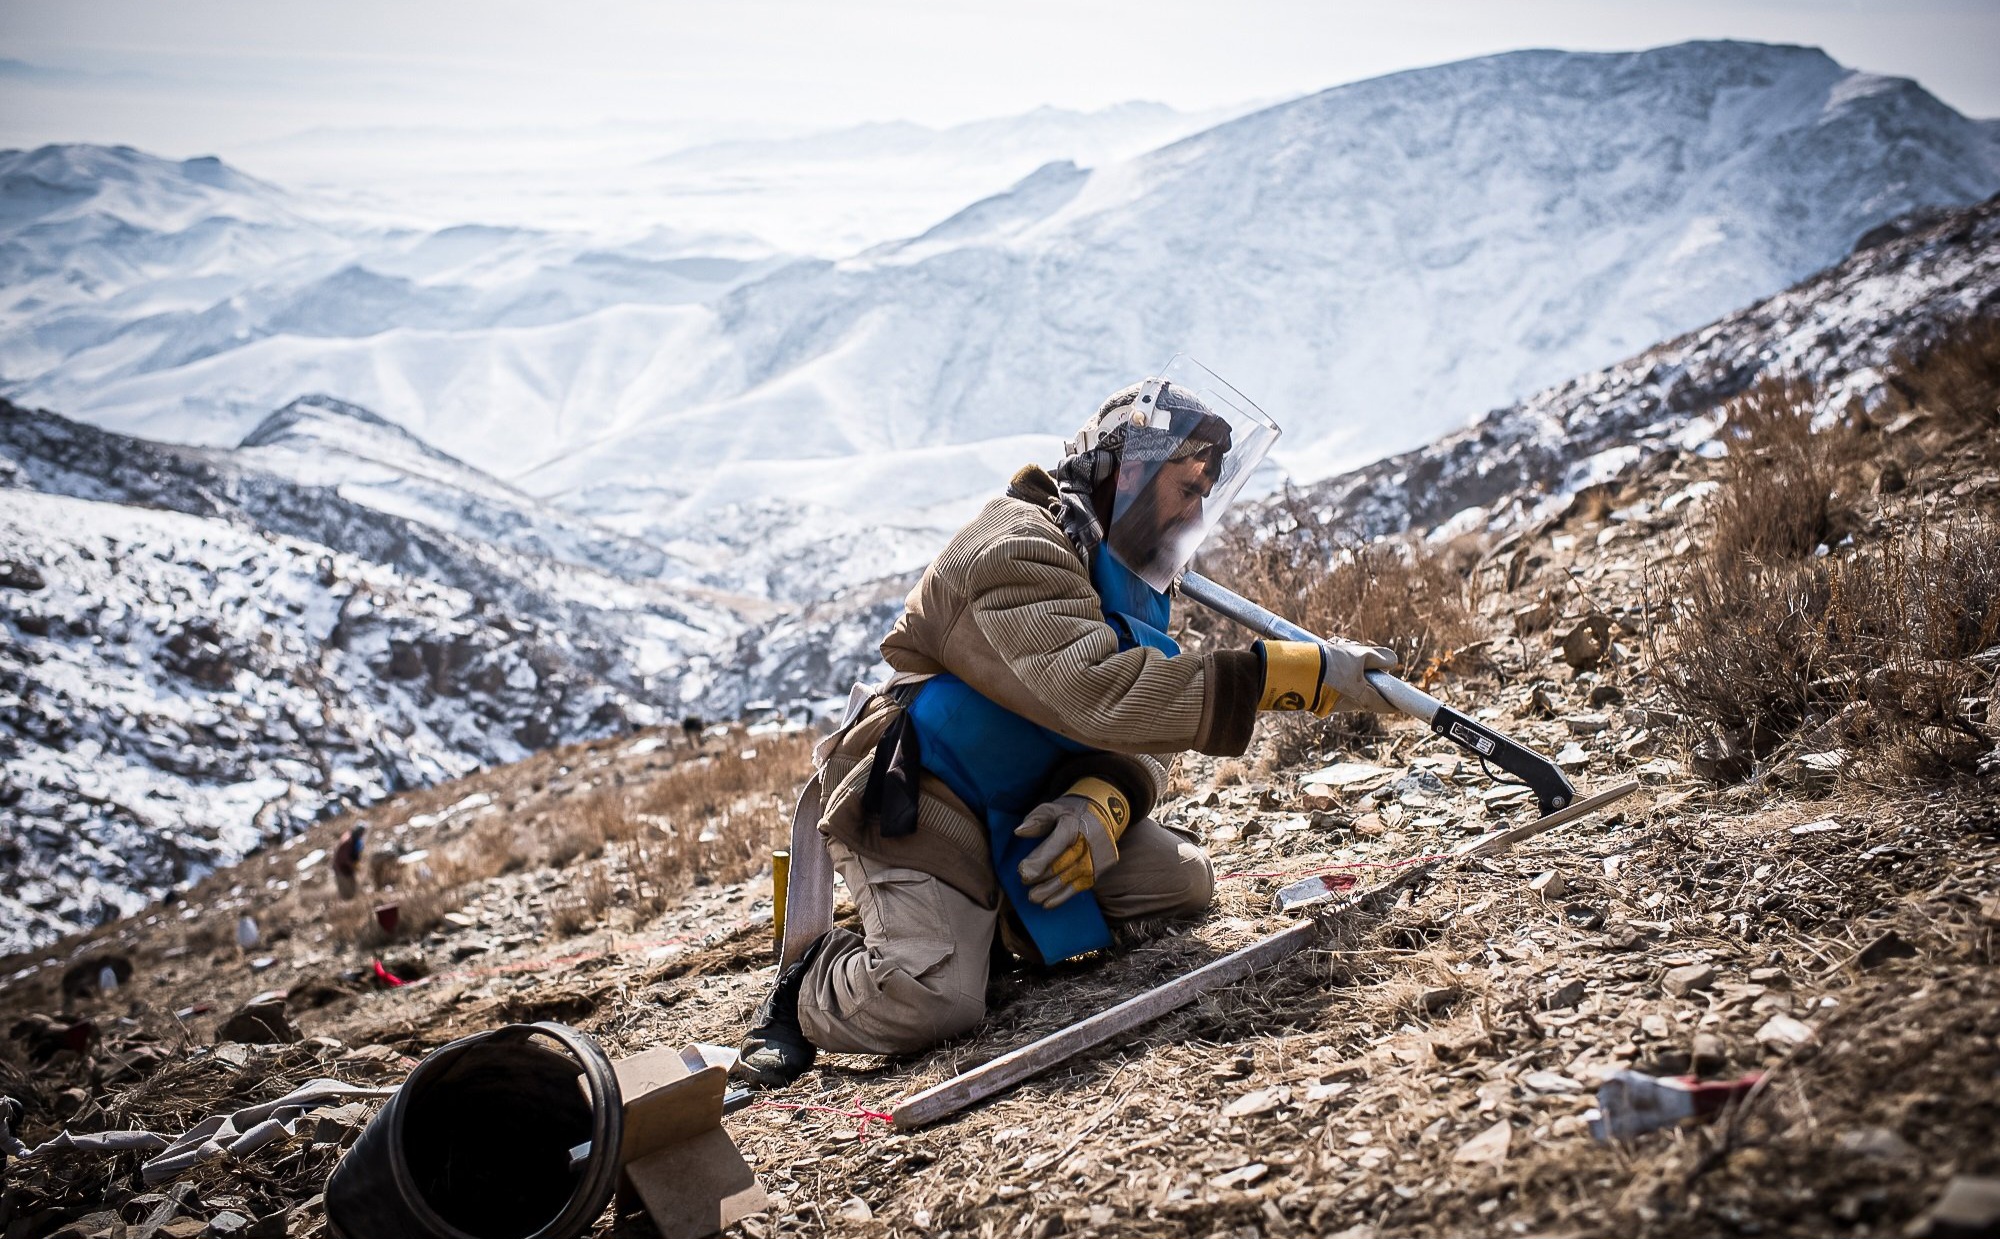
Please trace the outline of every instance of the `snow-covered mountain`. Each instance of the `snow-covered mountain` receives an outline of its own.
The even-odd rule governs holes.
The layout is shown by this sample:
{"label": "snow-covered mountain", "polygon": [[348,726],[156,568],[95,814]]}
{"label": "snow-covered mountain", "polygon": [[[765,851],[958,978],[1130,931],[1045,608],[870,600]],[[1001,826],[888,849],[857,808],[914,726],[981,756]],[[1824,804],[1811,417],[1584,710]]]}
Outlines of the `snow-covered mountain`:
{"label": "snow-covered mountain", "polygon": [[0,491],[0,533],[10,577],[0,596],[9,635],[0,645],[1,851],[9,877],[0,893],[0,949],[11,950],[140,906],[177,884],[295,829],[338,800],[366,803],[394,787],[425,784],[563,740],[651,718],[629,694],[599,679],[558,627],[522,621],[475,598],[315,544],[198,516],[10,489]]}
{"label": "snow-covered mountain", "polygon": [[[2000,186],[2000,159],[1987,132],[1907,81],[1852,72],[1813,49],[1696,43],[1632,55],[1510,54],[1362,82],[1254,114],[1130,162],[1081,174],[1055,169],[928,235],[832,265],[790,268],[741,288],[700,314],[699,352],[710,364],[601,442],[518,479],[528,488],[597,507],[591,488],[623,484],[675,445],[708,496],[763,485],[777,461],[831,475],[858,458],[870,487],[904,461],[905,477],[953,466],[969,481],[981,472],[969,457],[1000,431],[1067,432],[1096,398],[1183,347],[1254,393],[1289,429],[1284,462],[1307,478],[1420,442],[1570,373],[1606,363],[1774,291],[1839,257],[1875,222],[1920,205],[1974,203]],[[662,486],[662,511],[686,501]]]}
{"label": "snow-covered mountain", "polygon": [[1763,379],[1795,375],[1820,387],[1823,407],[1875,409],[1886,394],[1885,372],[1898,354],[1917,352],[1968,321],[2000,317],[2000,194],[1966,211],[1921,211],[1874,228],[1847,258],[1798,284],[1722,319],[1488,414],[1479,424],[1308,488],[1301,497],[1324,520],[1365,539],[1412,530],[1439,535],[1485,528],[1498,533],[1560,512],[1577,492],[1646,467],[1656,456],[1705,449],[1719,429],[1719,406]]}
{"label": "snow-covered mountain", "polygon": [[301,359],[361,339],[385,346],[413,334],[470,334],[492,346],[482,356],[451,358],[416,344],[388,365],[410,392],[441,384],[474,391],[466,370],[489,364],[506,375],[492,395],[508,405],[539,389],[534,418],[560,427],[564,416],[546,401],[574,385],[585,359],[562,347],[528,347],[518,357],[508,332],[576,321],[604,309],[684,305],[708,299],[783,262],[760,243],[743,237],[688,234],[660,226],[612,245],[587,235],[474,225],[422,230],[360,222],[208,159],[169,161],[126,148],[59,146],[0,153],[0,383],[8,395],[36,390],[35,402],[80,410],[91,402],[82,393],[122,384],[146,394],[128,415],[94,421],[172,441],[210,445],[232,444],[272,409],[313,391],[346,389],[294,385],[307,368],[278,362],[285,399],[245,401],[201,376],[267,344]]}
{"label": "snow-covered mountain", "polygon": [[[357,408],[326,398],[304,398],[273,414],[235,451],[150,443],[0,402],[0,867],[0,951],[10,951],[127,910],[330,811],[560,743],[698,710],[733,715],[760,691],[731,667],[775,662],[759,645],[773,608],[705,585],[701,568],[550,509]],[[768,686],[803,682],[773,665]]]}
{"label": "snow-covered mountain", "polygon": [[[1253,113],[1145,155],[1088,168],[1058,161],[910,238],[840,260],[760,265],[716,237],[666,232],[652,249],[576,250],[574,238],[511,228],[386,235],[273,263],[253,277],[147,277],[80,293],[38,236],[0,229],[0,263],[51,273],[9,291],[0,309],[0,370],[9,393],[107,426],[190,443],[231,444],[298,395],[319,391],[368,408],[441,450],[550,502],[656,544],[707,540],[732,527],[899,528],[915,559],[1023,459],[1045,458],[1099,396],[1182,349],[1235,379],[1288,426],[1281,462],[1304,479],[1424,442],[1489,410],[1739,307],[1839,258],[1867,228],[1913,207],[1978,202],[2000,184],[1993,128],[1958,115],[1911,82],[1848,70],[1812,48],[1704,42],[1629,54],[1513,53],[1356,83]],[[92,261],[112,267],[125,230],[156,248],[179,234],[127,219],[105,228]],[[892,127],[842,140],[882,158],[912,136]]]}

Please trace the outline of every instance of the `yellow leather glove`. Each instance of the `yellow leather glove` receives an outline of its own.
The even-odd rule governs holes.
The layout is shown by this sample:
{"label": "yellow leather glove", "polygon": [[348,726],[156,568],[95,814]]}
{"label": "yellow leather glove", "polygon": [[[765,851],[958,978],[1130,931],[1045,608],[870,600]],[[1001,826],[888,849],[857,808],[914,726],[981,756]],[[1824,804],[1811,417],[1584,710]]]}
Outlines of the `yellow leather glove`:
{"label": "yellow leather glove", "polygon": [[1021,838],[1046,838],[1017,867],[1031,900],[1042,907],[1056,908],[1078,893],[1093,888],[1096,876],[1118,860],[1117,842],[1130,823],[1131,811],[1128,799],[1117,787],[1101,779],[1085,778],[1074,783],[1067,793],[1030,811],[1014,832]]}
{"label": "yellow leather glove", "polygon": [[1337,708],[1385,713],[1395,712],[1366,679],[1367,671],[1392,669],[1400,663],[1397,654],[1385,647],[1371,647],[1337,639],[1322,642],[1260,641],[1256,643],[1266,671],[1260,710],[1309,710],[1322,719]]}

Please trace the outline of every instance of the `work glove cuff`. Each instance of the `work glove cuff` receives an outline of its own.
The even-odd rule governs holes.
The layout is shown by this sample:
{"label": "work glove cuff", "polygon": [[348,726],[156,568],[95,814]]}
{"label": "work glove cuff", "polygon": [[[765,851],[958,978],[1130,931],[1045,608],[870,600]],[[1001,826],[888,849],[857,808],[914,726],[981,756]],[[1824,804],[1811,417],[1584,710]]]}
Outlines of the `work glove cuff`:
{"label": "work glove cuff", "polygon": [[1254,643],[1264,672],[1263,689],[1259,704],[1259,710],[1308,710],[1323,718],[1332,710],[1334,694],[1326,690],[1326,650],[1317,642],[1267,640]]}
{"label": "work glove cuff", "polygon": [[1093,777],[1087,777],[1074,782],[1065,794],[1081,797],[1088,802],[1090,809],[1097,817],[1114,843],[1122,837],[1131,822],[1131,809],[1129,800],[1121,789],[1106,780]]}

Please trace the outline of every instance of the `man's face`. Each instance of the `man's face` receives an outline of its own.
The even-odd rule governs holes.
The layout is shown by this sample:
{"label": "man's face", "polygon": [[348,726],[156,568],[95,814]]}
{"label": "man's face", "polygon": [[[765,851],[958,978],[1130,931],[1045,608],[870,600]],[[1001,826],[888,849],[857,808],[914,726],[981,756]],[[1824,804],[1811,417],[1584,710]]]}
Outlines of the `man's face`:
{"label": "man's face", "polygon": [[1145,462],[1121,462],[1118,478],[1118,495],[1134,495],[1130,506],[1121,511],[1114,522],[1114,547],[1128,562],[1142,568],[1151,566],[1153,561],[1178,549],[1179,540],[1191,530],[1200,528],[1204,501],[1214,486],[1214,476],[1199,456],[1161,463],[1149,484]]}

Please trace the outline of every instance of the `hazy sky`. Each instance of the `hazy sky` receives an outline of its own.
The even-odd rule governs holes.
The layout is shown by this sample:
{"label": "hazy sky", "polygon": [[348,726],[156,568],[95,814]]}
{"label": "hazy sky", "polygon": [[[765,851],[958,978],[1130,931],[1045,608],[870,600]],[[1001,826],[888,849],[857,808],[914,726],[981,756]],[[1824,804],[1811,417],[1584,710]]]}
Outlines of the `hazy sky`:
{"label": "hazy sky", "polygon": [[619,121],[731,131],[777,126],[788,131],[892,117],[939,124],[1054,105],[1084,109],[1147,98],[1189,109],[1290,96],[1394,70],[1517,48],[1630,49],[1695,38],[1729,37],[1819,45],[1850,66],[1913,77],[1958,109],[1976,116],[2000,116],[2000,0],[1409,0],[1369,4],[1305,0],[1005,0],[988,4],[950,0],[349,0],[0,0],[0,145],[76,140],[132,143],[170,156],[232,151],[246,144],[323,126],[571,127]]}

